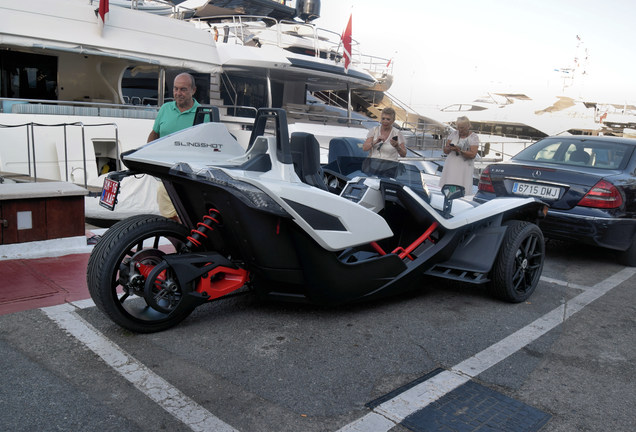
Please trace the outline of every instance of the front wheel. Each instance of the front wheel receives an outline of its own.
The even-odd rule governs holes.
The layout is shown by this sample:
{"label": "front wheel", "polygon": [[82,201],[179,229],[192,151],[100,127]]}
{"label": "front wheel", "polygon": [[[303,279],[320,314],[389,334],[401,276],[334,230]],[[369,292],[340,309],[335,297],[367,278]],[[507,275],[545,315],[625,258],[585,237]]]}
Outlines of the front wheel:
{"label": "front wheel", "polygon": [[[184,301],[185,294],[171,269],[162,269],[162,257],[166,254],[176,253],[185,242],[189,232],[186,227],[166,218],[150,215],[141,215],[124,220],[114,225],[104,234],[93,250],[89,259],[87,273],[87,282],[90,294],[97,307],[117,324],[134,332],[145,333],[160,331],[170,328],[186,318],[196,306]],[[152,279],[152,289],[148,289],[146,279]]]}
{"label": "front wheel", "polygon": [[505,223],[507,230],[491,274],[490,289],[493,295],[503,300],[516,303],[524,301],[529,298],[534,291],[539,281],[542,271],[545,254],[545,246],[543,234],[537,225],[529,222],[513,220]]}

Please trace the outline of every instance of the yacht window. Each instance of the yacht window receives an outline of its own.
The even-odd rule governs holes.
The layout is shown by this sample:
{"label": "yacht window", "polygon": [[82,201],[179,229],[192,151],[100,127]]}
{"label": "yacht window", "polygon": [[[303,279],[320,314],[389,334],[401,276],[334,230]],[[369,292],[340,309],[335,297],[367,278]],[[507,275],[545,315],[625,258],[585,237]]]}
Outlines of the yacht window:
{"label": "yacht window", "polygon": [[[147,105],[156,106],[158,102],[158,86],[159,74],[158,70],[144,70],[140,68],[129,67],[123,75],[121,84],[124,101],[136,105]],[[186,71],[194,76],[197,89],[194,97],[200,104],[209,104],[210,74],[198,73]],[[168,102],[173,100],[173,84],[174,78],[184,70],[170,70],[166,72],[166,82],[164,96],[164,102]]]}
{"label": "yacht window", "polygon": [[[221,89],[221,97],[225,106],[238,106],[236,110],[228,109],[228,114],[238,116],[253,117],[254,113],[252,109],[242,109],[239,107],[252,107],[257,108],[268,107],[268,92],[266,79],[262,78],[254,78],[228,74],[224,80]],[[272,107],[277,108],[282,107],[284,88],[283,83],[271,81]]]}
{"label": "yacht window", "polygon": [[10,51],[0,51],[0,97],[31,99],[57,100],[57,70],[58,62],[57,57],[51,56]]}

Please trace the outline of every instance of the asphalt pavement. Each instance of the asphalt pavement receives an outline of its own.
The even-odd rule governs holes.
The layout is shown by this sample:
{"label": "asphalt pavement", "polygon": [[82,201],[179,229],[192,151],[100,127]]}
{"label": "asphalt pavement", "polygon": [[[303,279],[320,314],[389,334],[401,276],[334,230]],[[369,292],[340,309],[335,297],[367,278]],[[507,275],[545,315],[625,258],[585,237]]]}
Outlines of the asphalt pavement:
{"label": "asphalt pavement", "polygon": [[249,295],[204,305],[177,327],[157,334],[135,335],[114,325],[89,302],[72,297],[55,305],[0,315],[0,430],[15,431],[265,431],[375,431],[494,430],[562,432],[569,431],[632,431],[634,422],[636,359],[635,305],[636,269],[617,265],[611,251],[559,243],[550,245],[541,283],[528,302],[510,305],[493,299],[478,287],[425,278],[418,291],[383,301],[336,308],[259,301]]}

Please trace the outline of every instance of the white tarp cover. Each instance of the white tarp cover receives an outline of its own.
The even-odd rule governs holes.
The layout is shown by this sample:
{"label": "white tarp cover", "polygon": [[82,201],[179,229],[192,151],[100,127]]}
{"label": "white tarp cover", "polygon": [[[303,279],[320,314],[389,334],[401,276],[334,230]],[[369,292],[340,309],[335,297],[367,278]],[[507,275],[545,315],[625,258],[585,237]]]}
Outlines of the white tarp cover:
{"label": "white tarp cover", "polygon": [[[117,220],[140,214],[160,214],[156,196],[158,181],[153,177],[149,175],[134,176],[126,177],[121,181],[119,193],[114,211],[109,210],[99,205],[99,197],[85,197],[85,217],[88,218],[113,220]],[[99,176],[101,184],[106,175]]]}
{"label": "white tarp cover", "polygon": [[[203,169],[209,164],[217,163],[244,155],[245,151],[228,131],[226,125],[219,123],[203,123],[156,140],[141,147],[133,153],[127,156],[125,160],[134,160],[166,167],[171,167],[179,163],[188,163],[193,170]],[[142,175],[125,177],[121,182],[117,203],[113,212],[99,205],[99,198],[86,198],[85,207],[86,217],[101,219],[120,219],[139,214],[160,214],[156,199],[156,193],[158,181],[152,176],[146,174]],[[97,184],[103,184],[105,174],[98,178]]]}

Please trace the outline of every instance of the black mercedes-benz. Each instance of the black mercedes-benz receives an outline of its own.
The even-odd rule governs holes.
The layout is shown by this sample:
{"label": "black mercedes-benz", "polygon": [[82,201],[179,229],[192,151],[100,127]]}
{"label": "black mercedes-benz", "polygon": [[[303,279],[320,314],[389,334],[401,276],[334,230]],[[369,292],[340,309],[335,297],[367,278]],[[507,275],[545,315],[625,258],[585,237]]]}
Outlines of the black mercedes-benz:
{"label": "black mercedes-benz", "polygon": [[618,251],[619,263],[636,267],[636,139],[600,136],[557,136],[543,139],[529,146],[508,161],[492,164],[482,171],[475,201],[483,202],[496,198],[530,196],[542,199],[550,206],[547,217],[539,224],[546,238],[569,240],[596,245]]}

